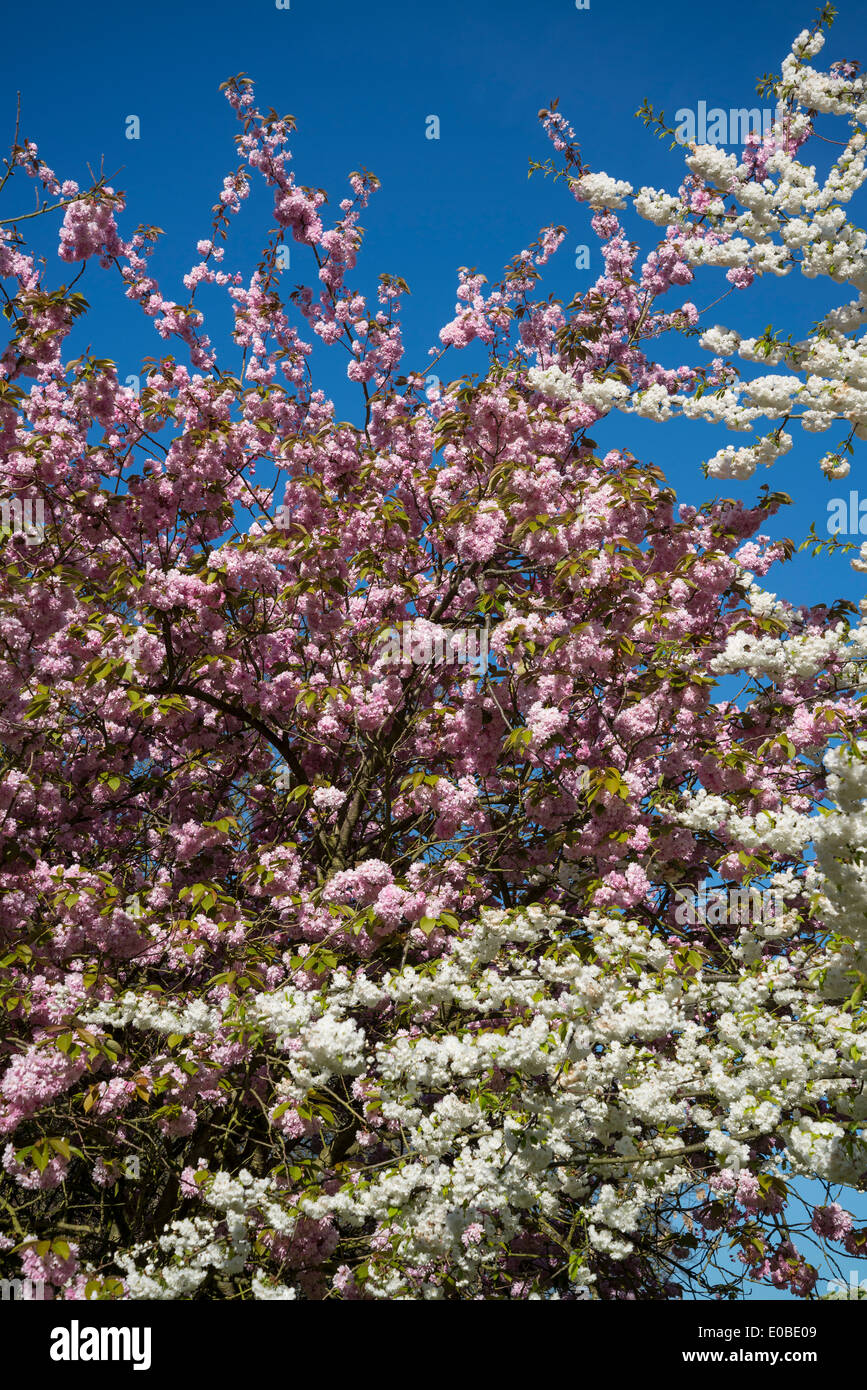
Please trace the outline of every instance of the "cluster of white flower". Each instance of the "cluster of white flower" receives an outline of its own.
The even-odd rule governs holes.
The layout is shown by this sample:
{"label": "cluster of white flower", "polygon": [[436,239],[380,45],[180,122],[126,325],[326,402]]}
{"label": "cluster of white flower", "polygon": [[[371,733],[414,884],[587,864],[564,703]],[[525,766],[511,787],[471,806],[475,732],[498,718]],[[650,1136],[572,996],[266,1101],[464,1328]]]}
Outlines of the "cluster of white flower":
{"label": "cluster of white flower", "polygon": [[[676,1131],[687,1123],[704,1127],[710,1150],[745,1161],[756,1133],[777,1133],[786,1143],[784,1158],[794,1170],[843,1182],[866,1164],[867,1150],[842,1144],[842,1129],[812,1119],[815,1097],[831,1095],[844,1114],[854,1103],[861,1070],[850,1058],[860,1023],[811,985],[798,963],[762,959],[754,930],[744,927],[734,952],[743,969],[736,979],[673,969],[669,949],[642,924],[596,912],[584,924],[594,947],[592,962],[560,930],[559,910],[538,908],[517,912],[487,912],[446,956],[426,967],[407,967],[375,983],[362,972],[336,975],[330,992],[337,1013],[391,1003],[400,1006],[412,1027],[378,1041],[356,1032],[351,1043],[365,1089],[376,1093],[378,1114],[404,1136],[396,1158],[335,1191],[300,1200],[310,1218],[331,1217],[354,1228],[371,1219],[386,1231],[402,1265],[444,1259],[469,1280],[521,1226],[522,1213],[532,1204],[553,1218],[564,1200],[578,1202],[592,1248],[621,1260],[632,1250],[631,1236],[656,1203],[691,1179]],[[708,796],[684,812],[681,820],[702,829],[726,822],[729,832],[767,843],[772,823],[733,822],[730,804]],[[520,1091],[498,1107],[487,1088],[496,1074],[520,1078]],[[407,1296],[406,1282],[394,1274],[369,1289],[377,1296]],[[816,827],[792,813],[778,829],[791,846],[794,824],[802,839]],[[463,1019],[444,1032],[427,1025],[433,1012],[446,1007]],[[461,1239],[469,1225],[478,1222],[487,1237],[481,1246]],[[778,875],[774,890],[792,895],[799,886],[790,876]],[[509,1027],[484,1027],[485,1018],[499,1018],[506,1007],[514,1018]],[[835,967],[831,950],[811,958],[811,967]],[[670,1057],[649,1045],[662,1035],[673,1040]],[[794,1015],[770,1007],[798,1000]],[[777,935],[793,928],[784,920]]]}
{"label": "cluster of white flower", "polygon": [[[216,1236],[216,1221],[198,1217],[172,1222],[159,1237],[157,1253],[146,1246],[137,1246],[119,1256],[118,1262],[123,1272],[128,1297],[135,1299],[168,1300],[189,1298],[204,1283],[210,1270],[223,1270],[228,1273],[243,1267],[244,1259],[227,1253],[226,1246]],[[160,1252],[171,1261],[158,1266],[156,1261],[161,1258]],[[142,1266],[136,1263],[144,1258]]]}
{"label": "cluster of white flower", "polygon": [[730,478],[745,479],[751,477],[758,465],[770,466],[781,456],[792,448],[792,438],[787,432],[777,432],[763,438],[754,445],[739,448],[729,445],[717,451],[707,462],[708,475],[715,478]]}
{"label": "cluster of white flower", "polygon": [[546,369],[534,368],[529,369],[526,375],[527,384],[533,389],[551,398],[566,402],[581,401],[581,393],[578,385],[573,378],[555,366]]}
{"label": "cluster of white flower", "polygon": [[587,202],[595,209],[622,209],[626,207],[626,198],[634,193],[632,186],[627,182],[612,178],[602,171],[586,175],[575,182],[575,189],[580,199]]}
{"label": "cluster of white flower", "polygon": [[276,1036],[280,1047],[291,1052],[289,1068],[298,1096],[303,1095],[311,1086],[325,1083],[331,1076],[356,1074],[363,1069],[364,1036],[355,1021],[344,1016],[348,1007],[338,983],[333,999],[324,1000],[312,992],[286,987],[274,993],[261,993],[248,1016],[267,1032]]}
{"label": "cluster of white flower", "polygon": [[638,393],[633,399],[632,409],[637,414],[655,421],[661,422],[670,418],[675,412],[672,402],[672,395],[664,385],[657,383]]}
{"label": "cluster of white flower", "polygon": [[723,149],[715,145],[697,145],[685,161],[691,172],[704,181],[727,193],[731,190],[736,180],[738,164],[736,157],[725,153]]}
{"label": "cluster of white flower", "polygon": [[[669,231],[669,243],[690,266],[725,268],[730,274],[787,276],[795,269],[811,280],[819,276],[853,287],[858,297],[827,313],[808,338],[797,340],[741,338],[736,330],[714,325],[700,337],[702,348],[726,359],[737,352],[746,361],[785,368],[787,373],[729,384],[714,392],[667,392],[660,388],[610,391],[597,407],[601,413],[613,408],[663,422],[675,414],[724,424],[730,430],[751,432],[757,418],[797,420],[807,432],[824,432],[840,420],[858,437],[867,440],[867,341],[863,332],[867,305],[867,234],[848,218],[846,206],[867,180],[867,79],[852,71],[818,72],[807,63],[824,45],[823,33],[803,31],[794,41],[776,88],[777,108],[769,134],[773,147],[763,160],[763,178],[757,178],[753,164],[715,145],[689,145],[685,160],[688,170],[718,194],[702,202],[701,221],[694,224],[685,199],[645,185],[631,199],[636,213]],[[812,111],[844,117],[851,130],[822,181],[815,168],[789,153],[792,137],[808,132]],[[749,478],[758,464],[773,465],[790,446],[777,447],[771,436],[745,449],[721,448],[708,463],[711,477]],[[633,190],[602,172],[577,180],[577,194],[596,208],[622,208]],[[596,403],[593,388],[560,382],[554,367],[539,375],[538,388],[556,399]],[[824,457],[822,467],[834,477],[844,476],[848,466],[844,459]]]}
{"label": "cluster of white flower", "polygon": [[[521,1235],[529,1208],[556,1223],[568,1207],[572,1227],[582,1226],[584,1257],[628,1258],[638,1234],[664,1201],[697,1183],[681,1133],[699,1134],[720,1164],[749,1161],[758,1138],[780,1141],[764,1164],[767,1174],[803,1174],[832,1183],[853,1183],[867,1169],[862,1012],[847,1007],[854,971],[867,970],[867,871],[857,847],[867,842],[867,746],[826,753],[833,807],[817,818],[789,806],[749,817],[724,796],[699,790],[669,815],[673,823],[717,835],[737,849],[776,851],[803,860],[809,842],[816,852],[804,875],[778,872],[770,887],[783,899],[808,899],[826,925],[820,946],[788,942],[786,956],[766,956],[761,943],[799,935],[802,909],[787,909],[769,924],[738,927],[726,973],[694,952],[679,960],[668,939],[623,912],[591,911],[564,931],[564,912],[550,905],[483,913],[455,937],[443,956],[376,975],[369,967],[335,968],[322,983],[247,995],[240,1007],[245,1032],[276,1044],[286,1066],[277,1094],[298,1106],[334,1077],[351,1077],[360,1133],[369,1124],[382,1142],[378,1163],[353,1169],[350,1179],[302,1193],[243,1172],[193,1175],[208,1216],[172,1223],[153,1247],[132,1249],[120,1260],[129,1297],[188,1298],[210,1275],[251,1274],[253,1227],[291,1234],[300,1216],[356,1231],[370,1223],[390,1255],[382,1267],[372,1258],[364,1291],[375,1298],[440,1297],[435,1279],[420,1294],[408,1271],[446,1263],[458,1287],[477,1287],[481,1269],[496,1266],[505,1244]],[[842,658],[867,651],[867,624],[847,640],[842,623],[826,641],[799,632],[795,611],[745,578],[752,612],[778,618],[788,629],[784,638],[747,641],[736,632],[717,668],[806,675],[822,666],[835,644]],[[256,1298],[291,1300],[297,1293],[256,1268],[251,1289]],[[832,1101],[835,1119],[816,1118],[816,1102]],[[111,1021],[134,1021],[143,1015],[127,1005]],[[583,1264],[581,1283],[594,1282]]]}
{"label": "cluster of white flower", "polygon": [[[247,1267],[251,1254],[250,1223],[255,1220],[282,1234],[290,1234],[298,1217],[277,1200],[277,1191],[269,1179],[256,1179],[243,1168],[236,1178],[221,1170],[213,1174],[201,1171],[198,1176],[202,1202],[217,1210],[216,1218],[199,1216],[170,1222],[153,1246],[138,1245],[118,1256],[128,1298],[155,1300],[189,1299],[212,1273],[221,1276],[237,1275]],[[295,1299],[295,1290],[276,1283],[261,1270],[252,1274],[252,1292],[256,1299]]]}
{"label": "cluster of white flower", "polygon": [[750,260],[750,243],[742,238],[734,237],[715,245],[706,243],[702,238],[696,238],[686,241],[683,247],[683,255],[685,260],[697,265],[712,266],[730,269],[746,266]]}
{"label": "cluster of white flower", "polygon": [[[863,911],[867,895],[867,870],[860,847],[867,841],[867,743],[861,740],[852,747],[829,748],[824,755],[830,804],[821,815],[809,816],[787,807],[751,817],[737,815],[723,798],[699,790],[688,799],[687,809],[672,816],[678,823],[695,830],[709,830],[750,851],[765,847],[800,858],[810,845],[815,858],[807,867],[801,888],[810,896],[812,914],[825,924],[829,934],[826,946],[810,955],[811,973],[795,992],[801,1022],[819,1026],[828,1039],[828,1075],[837,1086],[851,1069],[842,1050],[843,1041],[863,1026],[855,1012],[839,1011],[839,1002],[852,994],[854,976],[867,970],[867,917]],[[852,1182],[866,1167],[859,1145],[847,1157],[841,1134],[836,1136],[841,1142],[819,1150],[825,1157],[812,1171],[831,1173],[840,1181]],[[815,1130],[811,1142],[812,1159],[803,1135],[804,1124],[800,1119],[792,1132],[793,1153],[800,1154],[804,1173],[816,1164]],[[837,1108],[861,1118],[867,1113],[867,1106],[856,1093],[837,1101]],[[794,882],[779,874],[773,886],[785,895],[793,892]],[[797,971],[807,954],[798,950],[789,957],[788,971]],[[858,646],[867,652],[867,631],[860,628]],[[855,1038],[849,1060],[860,1057],[860,1048]],[[833,1042],[832,1032],[839,1031],[839,1038]]]}
{"label": "cluster of white flower", "polygon": [[[740,628],[730,634],[722,651],[710,664],[710,669],[718,676],[742,671],[756,678],[764,676],[776,680],[812,678],[832,660],[841,661],[841,678],[846,684],[867,685],[867,671],[864,667],[864,659],[867,654],[867,619],[851,629],[841,621],[825,631],[787,632],[784,638],[764,634],[760,638]],[[747,595],[752,612],[759,616],[772,616],[790,629],[794,620],[793,610],[753,583],[748,586]]]}
{"label": "cluster of white flower", "polygon": [[211,1004],[200,997],[191,997],[180,1009],[163,1006],[156,995],[147,992],[138,994],[129,991],[119,998],[95,1005],[82,1015],[82,1021],[88,1024],[120,1027],[131,1026],[137,1029],[185,1036],[199,1034],[213,1035],[221,1026],[228,1001]]}
{"label": "cluster of white flower", "polygon": [[581,385],[581,398],[602,415],[612,408],[628,400],[629,396],[629,388],[621,381],[609,377],[602,380],[590,378],[584,380]]}
{"label": "cluster of white flower", "polygon": [[739,334],[735,331],[726,329],[718,324],[703,333],[699,339],[699,344],[708,351],[721,356],[730,356],[736,351],[741,340]]}
{"label": "cluster of white flower", "polygon": [[667,194],[663,191],[644,185],[635,196],[633,204],[636,212],[644,218],[658,225],[669,225],[680,211],[682,206],[680,198]]}
{"label": "cluster of white flower", "polygon": [[629,388],[621,381],[613,377],[607,377],[601,380],[589,376],[579,383],[555,365],[545,369],[531,368],[526,375],[527,382],[535,390],[553,399],[575,403],[586,403],[602,416],[615,406],[625,406],[629,399]]}

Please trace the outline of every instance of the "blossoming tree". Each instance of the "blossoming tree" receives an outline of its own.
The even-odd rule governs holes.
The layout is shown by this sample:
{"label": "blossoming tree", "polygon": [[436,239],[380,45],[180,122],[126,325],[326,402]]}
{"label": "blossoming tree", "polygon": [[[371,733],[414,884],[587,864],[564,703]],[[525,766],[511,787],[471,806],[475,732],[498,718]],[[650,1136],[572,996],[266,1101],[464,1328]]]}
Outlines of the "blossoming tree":
{"label": "blossoming tree", "polygon": [[[586,169],[562,116],[542,113],[569,190],[590,208],[606,271],[568,306],[537,297],[537,282],[564,232],[548,227],[493,286],[467,270],[434,362],[481,341],[488,370],[426,389],[425,370],[401,371],[403,281],[383,274],[375,305],[353,286],[363,210],[377,181],[362,171],[330,219],[324,193],[295,183],[287,144],[293,121],[257,110],[248,78],[225,85],[240,124],[238,166],[226,179],[181,305],[165,297],[148,269],[155,228],[121,236],[122,195],[100,181],[85,191],[54,176],[31,142],[15,143],[0,188],[36,180],[43,216],[61,215],[60,262],[114,274],[164,342],[139,397],[105,358],[61,356],[86,300],[35,260],[14,211],[0,223],[0,272],[10,338],[0,361],[0,466],[5,494],[43,502],[45,530],[5,539],[0,637],[0,967],[3,1265],[63,1298],[675,1298],[699,1289],[737,1296],[737,1268],[807,1298],[817,1283],[809,1244],[861,1256],[867,1240],[831,1189],[863,1185],[866,964],[864,622],[847,601],[794,609],[758,583],[793,550],[762,531],[786,495],[679,507],[661,472],[587,434],[608,412],[698,416],[747,432],[768,418],[773,432],[709,460],[710,475],[746,477],[787,449],[786,423],[848,431],[822,467],[839,477],[867,423],[866,244],[844,207],[864,178],[867,88],[853,65],[809,67],[824,38],[820,27],[799,35],[776,83],[777,121],[737,157],[694,147],[677,194],[639,189]],[[762,273],[824,275],[859,292],[801,343],[708,326],[699,341],[712,360],[666,369],[651,355],[655,339],[694,328],[695,305],[669,302],[708,264],[743,291]],[[228,268],[229,229],[257,175],[273,191],[276,227],[251,278]],[[344,349],[361,398],[358,423],[341,422],[313,379],[305,332]],[[770,889],[784,908],[770,918],[679,913],[679,903],[708,877],[725,893]],[[485,629],[487,664],[436,663],[382,637],[409,624],[431,642]],[[824,182],[798,158],[819,111],[842,116],[853,132]],[[217,352],[196,298],[223,290],[234,309],[233,347]],[[282,293],[280,246],[289,238],[308,248],[314,283]],[[641,262],[617,215],[627,202],[665,232]],[[804,1210],[798,1178],[827,1183],[827,1201]],[[781,371],[742,380],[733,355]]]}

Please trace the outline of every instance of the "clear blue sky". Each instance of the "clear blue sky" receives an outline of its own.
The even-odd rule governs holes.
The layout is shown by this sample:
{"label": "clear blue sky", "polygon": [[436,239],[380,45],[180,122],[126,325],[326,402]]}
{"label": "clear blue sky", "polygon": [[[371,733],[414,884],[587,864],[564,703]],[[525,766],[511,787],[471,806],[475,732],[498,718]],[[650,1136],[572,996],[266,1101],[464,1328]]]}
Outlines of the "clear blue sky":
{"label": "clear blue sky", "polygon": [[[566,299],[602,270],[587,214],[559,184],[527,177],[528,158],[546,159],[551,151],[535,115],[555,97],[575,128],[587,162],[613,176],[675,190],[683,170],[681,155],[656,138],[632,115],[646,96],[672,120],[677,107],[759,105],[754,82],[764,72],[777,70],[793,36],[816,16],[816,4],[753,0],[687,7],[674,0],[590,0],[590,10],[576,10],[574,0],[441,0],[411,4],[398,0],[295,0],[283,11],[271,0],[198,4],[164,0],[135,5],[46,1],[6,8],[0,64],[0,135],[12,138],[16,90],[22,97],[23,130],[59,175],[87,183],[87,166],[103,165],[129,197],[123,235],[141,220],[166,230],[152,267],[168,298],[186,299],[180,278],[195,260],[195,240],[208,234],[211,207],[233,160],[236,122],[217,86],[240,70],[256,79],[258,103],[298,118],[292,146],[298,182],[326,188],[332,207],[345,195],[347,171],[365,166],[378,175],[383,187],[365,214],[366,246],[355,283],[370,293],[381,270],[405,277],[413,293],[404,316],[410,369],[423,369],[439,328],[453,316],[457,266],[475,266],[491,278],[548,223],[565,224],[569,233],[543,284]],[[592,433],[601,442],[623,446],[664,468],[682,500],[697,503],[717,491],[751,500],[764,480],[799,500],[770,523],[771,534],[804,537],[811,521],[824,533],[828,498],[862,487],[859,461],[844,484],[827,484],[816,464],[838,435],[795,436],[795,449],[780,465],[748,482],[709,486],[700,475],[699,461],[734,436],[687,422],[661,427],[617,416]],[[147,321],[118,295],[115,279],[90,267],[79,285],[94,307],[79,346],[116,360],[122,378],[163,347]],[[759,333],[767,323],[802,334],[816,316],[850,295],[793,276],[729,298],[703,321]],[[865,587],[844,558],[803,557],[772,572],[768,585],[795,602],[862,596]],[[822,59],[867,58],[867,0],[843,0]],[[265,199],[251,199],[235,226],[225,266],[250,272],[270,218]],[[345,359],[332,353],[323,360],[322,385],[334,396],[340,416],[354,418],[356,389],[344,380]],[[708,272],[683,294],[703,308],[726,289],[722,272]],[[479,364],[467,353],[446,358],[441,374],[453,377]],[[293,245],[290,281],[310,277],[304,249]],[[657,231],[634,218],[626,225],[650,249]],[[574,247],[591,245],[591,270],[575,270]],[[57,235],[30,222],[38,242],[53,254]],[[435,113],[441,121],[441,139],[425,140],[425,119]],[[15,179],[15,195],[0,215],[29,210],[18,204],[25,180]],[[141,139],[125,139],[127,116],[140,117]]]}

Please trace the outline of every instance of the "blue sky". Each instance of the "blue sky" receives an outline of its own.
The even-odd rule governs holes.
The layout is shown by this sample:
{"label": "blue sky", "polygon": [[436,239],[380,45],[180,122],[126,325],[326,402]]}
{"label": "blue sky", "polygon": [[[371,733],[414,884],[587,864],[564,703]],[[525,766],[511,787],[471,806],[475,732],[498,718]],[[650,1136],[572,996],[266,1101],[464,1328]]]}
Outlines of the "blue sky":
{"label": "blue sky", "polygon": [[[299,128],[292,143],[298,182],[326,188],[333,208],[346,193],[346,173],[365,166],[383,183],[362,220],[368,232],[356,284],[370,294],[382,270],[405,277],[412,292],[404,317],[409,369],[423,369],[440,327],[454,315],[457,266],[474,266],[492,278],[545,224],[564,224],[569,232],[542,285],[567,299],[602,270],[587,214],[558,182],[527,177],[528,158],[543,160],[551,153],[535,114],[555,97],[577,132],[586,162],[617,177],[675,190],[683,160],[633,117],[645,96],[672,121],[677,107],[756,106],[755,80],[778,67],[795,33],[813,22],[816,5],[765,0],[732,0],[725,6],[685,6],[672,0],[594,0],[582,11],[570,0],[442,0],[418,3],[293,0],[282,10],[271,0],[214,0],[208,5],[152,0],[145,6],[43,2],[7,8],[0,66],[0,130],[12,137],[16,90],[22,94],[23,130],[59,175],[87,183],[87,168],[103,165],[129,197],[123,235],[141,220],[166,230],[152,266],[168,298],[186,299],[180,278],[195,260],[195,241],[208,234],[211,207],[233,160],[236,122],[217,86],[241,70],[255,78],[259,103],[296,116]],[[600,443],[625,447],[665,470],[682,500],[697,503],[718,492],[751,501],[764,480],[798,499],[768,525],[772,534],[804,538],[811,521],[824,533],[828,500],[859,486],[859,462],[845,483],[827,484],[817,461],[838,435],[805,436],[795,427],[795,449],[780,465],[748,482],[709,486],[700,475],[700,461],[733,436],[683,421],[663,427],[615,416],[593,432]],[[791,277],[733,295],[701,321],[759,333],[768,322],[799,335],[825,310],[849,297],[828,284]],[[140,359],[163,349],[148,320],[118,295],[115,278],[89,267],[79,286],[94,308],[77,346],[116,360],[121,377],[140,371]],[[797,602],[861,597],[865,587],[844,558],[802,556],[772,572],[768,587]],[[250,272],[271,219],[265,198],[252,198],[235,225],[225,267]],[[821,60],[864,57],[867,0],[844,0]],[[323,357],[320,383],[335,398],[339,417],[357,418],[357,389],[345,380],[343,354]],[[703,308],[727,289],[721,272],[707,272],[683,294]],[[0,217],[29,210],[32,187],[16,177]],[[440,371],[448,379],[480,365],[467,353],[448,356]],[[293,245],[289,280],[312,279],[304,248]],[[57,229],[30,222],[37,243],[54,255]],[[656,229],[635,219],[626,224],[649,251]],[[574,247],[591,246],[590,271],[576,270]],[[425,139],[426,117],[439,116],[440,140]],[[140,117],[141,139],[125,138],[129,115]]]}

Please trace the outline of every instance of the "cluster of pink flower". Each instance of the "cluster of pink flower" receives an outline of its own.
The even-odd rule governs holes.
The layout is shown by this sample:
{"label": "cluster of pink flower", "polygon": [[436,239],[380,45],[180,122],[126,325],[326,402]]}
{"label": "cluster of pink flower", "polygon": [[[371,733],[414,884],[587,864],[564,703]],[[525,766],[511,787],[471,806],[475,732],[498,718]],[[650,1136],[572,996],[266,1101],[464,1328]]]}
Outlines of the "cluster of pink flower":
{"label": "cluster of pink flower", "polygon": [[83,198],[70,202],[66,209],[60,233],[60,243],[58,254],[61,260],[70,262],[86,260],[97,255],[103,268],[109,266],[115,258],[123,254],[126,249],[119,236],[114,212],[123,209],[123,201],[114,199],[112,188],[106,188],[100,198]]}

